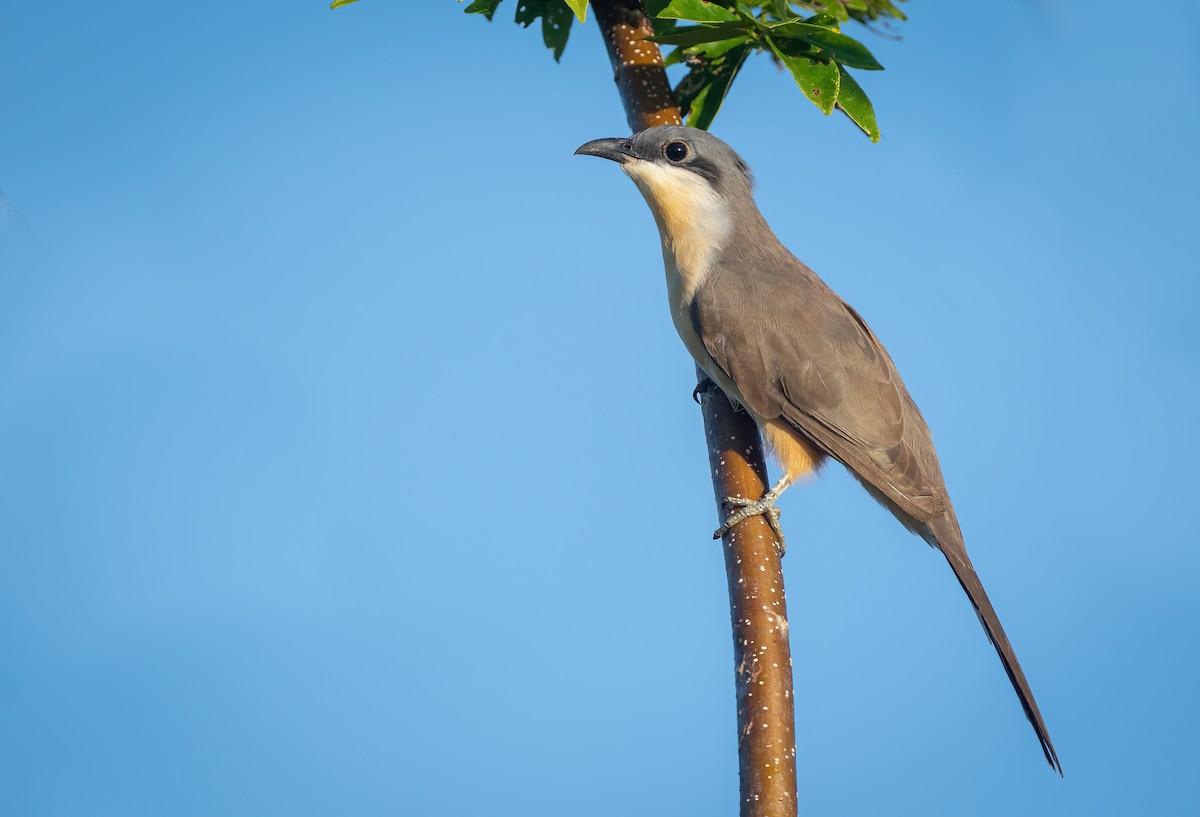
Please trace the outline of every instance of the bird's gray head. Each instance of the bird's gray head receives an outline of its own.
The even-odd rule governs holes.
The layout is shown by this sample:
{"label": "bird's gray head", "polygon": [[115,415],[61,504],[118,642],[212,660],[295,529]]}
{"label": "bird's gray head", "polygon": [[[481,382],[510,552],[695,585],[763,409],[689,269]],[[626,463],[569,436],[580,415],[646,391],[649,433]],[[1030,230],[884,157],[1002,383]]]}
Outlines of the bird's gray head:
{"label": "bird's gray head", "polygon": [[736,228],[757,227],[762,222],[751,196],[752,181],[749,169],[736,152],[721,140],[702,130],[680,126],[657,126],[627,137],[594,140],[579,147],[575,153],[597,156],[618,162],[641,191],[654,215],[666,248],[678,264],[697,269],[705,268]]}
{"label": "bird's gray head", "polygon": [[748,166],[729,145],[706,131],[684,126],[665,125],[650,128],[628,137],[599,139],[584,144],[576,150],[576,154],[597,156],[618,162],[649,196],[640,176],[662,179],[687,179],[682,174],[689,174],[703,181],[718,195],[731,199],[749,195],[753,180]]}

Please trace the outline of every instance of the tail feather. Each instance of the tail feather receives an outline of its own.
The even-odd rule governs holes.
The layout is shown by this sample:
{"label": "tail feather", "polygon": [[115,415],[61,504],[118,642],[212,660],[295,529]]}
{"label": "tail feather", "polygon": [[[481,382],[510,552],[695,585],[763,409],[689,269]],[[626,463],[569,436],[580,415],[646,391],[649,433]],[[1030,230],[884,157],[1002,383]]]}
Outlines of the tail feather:
{"label": "tail feather", "polygon": [[1047,761],[1055,771],[1062,775],[1062,769],[1043,718],[1014,651],[995,611],[967,555],[958,526],[951,513],[948,517],[930,522],[931,544],[942,551],[960,584],[971,601],[990,641],[996,649],[1028,719],[1036,732]]}

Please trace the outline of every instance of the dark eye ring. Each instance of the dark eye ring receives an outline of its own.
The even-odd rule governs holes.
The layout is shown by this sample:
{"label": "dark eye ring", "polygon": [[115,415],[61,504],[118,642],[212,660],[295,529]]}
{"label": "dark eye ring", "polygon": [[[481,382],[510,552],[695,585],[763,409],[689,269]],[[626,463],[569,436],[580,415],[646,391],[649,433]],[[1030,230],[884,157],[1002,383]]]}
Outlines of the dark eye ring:
{"label": "dark eye ring", "polygon": [[685,142],[679,141],[674,141],[667,144],[664,148],[664,155],[668,160],[676,163],[681,162],[688,157],[690,151],[688,146]]}

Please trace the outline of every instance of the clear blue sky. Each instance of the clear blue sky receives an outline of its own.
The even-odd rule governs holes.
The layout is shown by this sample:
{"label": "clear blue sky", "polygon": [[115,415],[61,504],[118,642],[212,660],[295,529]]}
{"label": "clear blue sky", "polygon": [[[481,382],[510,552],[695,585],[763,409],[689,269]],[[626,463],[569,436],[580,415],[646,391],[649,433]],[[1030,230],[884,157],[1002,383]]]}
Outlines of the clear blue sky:
{"label": "clear blue sky", "polygon": [[[626,129],[594,26],[577,29],[559,66],[504,2],[492,25],[454,3],[369,0],[333,13],[321,2],[159,3],[7,3],[0,17],[0,187],[21,214],[0,240],[0,813],[14,817],[473,814],[735,814],[736,748],[725,581],[690,363],[667,316],[656,232],[638,192],[612,165],[571,155],[581,142]],[[1065,781],[1050,774],[1004,674],[944,562],[885,514],[838,467],[783,500],[797,698],[802,813],[816,815],[1170,815],[1195,809],[1200,676],[1196,487],[1200,268],[1195,259],[1200,111],[1199,11],[1099,2],[962,3],[916,0],[902,42],[866,39],[888,71],[860,77],[875,101],[885,139],[872,146],[843,118],[825,119],[764,59],[747,69],[715,127],[756,169],[761,207],[784,241],[864,314],[887,344],[931,424],[972,555],[1025,665],[1064,763]]]}

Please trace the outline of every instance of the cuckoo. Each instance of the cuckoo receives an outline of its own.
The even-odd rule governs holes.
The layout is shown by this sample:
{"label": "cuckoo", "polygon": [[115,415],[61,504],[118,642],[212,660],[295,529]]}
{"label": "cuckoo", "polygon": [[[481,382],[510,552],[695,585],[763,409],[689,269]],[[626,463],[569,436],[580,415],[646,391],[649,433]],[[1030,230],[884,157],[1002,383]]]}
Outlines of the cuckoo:
{"label": "cuckoo", "polygon": [[968,555],[927,425],[901,379],[891,357],[861,316],[781,244],[754,203],[751,173],[742,158],[724,142],[703,130],[671,125],[651,128],[628,137],[599,139],[584,144],[575,152],[616,161],[648,201],[661,237],[671,318],[684,344],[703,372],[735,404],[751,414],[784,474],[761,499],[726,498],[731,511],[716,536],[750,516],[762,514],[778,528],[776,501],[783,490],[830,459],[840,462],[903,525],[942,553],[970,600],[1013,685],[1050,765],[1061,773],[1058,757],[1025,675]]}

